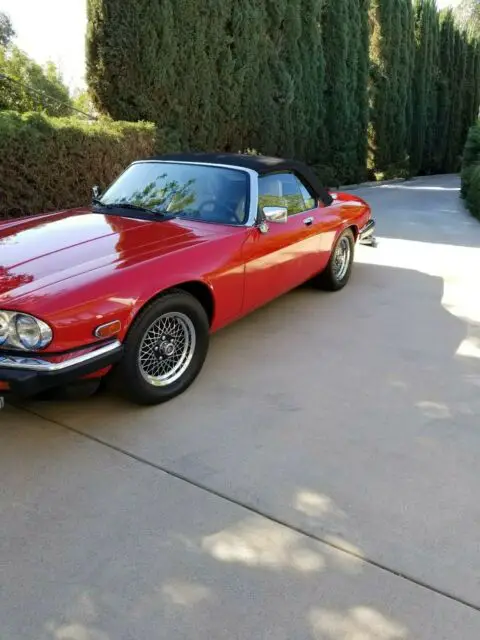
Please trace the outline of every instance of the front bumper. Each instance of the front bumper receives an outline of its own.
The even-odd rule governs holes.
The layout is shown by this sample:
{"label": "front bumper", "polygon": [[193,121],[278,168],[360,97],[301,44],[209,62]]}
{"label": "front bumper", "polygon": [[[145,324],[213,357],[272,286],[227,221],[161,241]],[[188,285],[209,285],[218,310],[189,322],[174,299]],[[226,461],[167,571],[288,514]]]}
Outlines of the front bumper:
{"label": "front bumper", "polygon": [[[79,379],[116,363],[121,359],[123,351],[122,345],[118,340],[104,345],[92,351],[75,356],[61,362],[53,362],[42,358],[5,355],[0,355],[0,383],[8,384],[8,392],[19,397],[27,397],[36,395],[51,388],[58,387],[74,382]],[[4,391],[0,391],[0,395],[5,395]]]}
{"label": "front bumper", "polygon": [[376,223],[372,217],[360,231],[359,234],[359,243],[377,247],[377,240],[375,237]]}

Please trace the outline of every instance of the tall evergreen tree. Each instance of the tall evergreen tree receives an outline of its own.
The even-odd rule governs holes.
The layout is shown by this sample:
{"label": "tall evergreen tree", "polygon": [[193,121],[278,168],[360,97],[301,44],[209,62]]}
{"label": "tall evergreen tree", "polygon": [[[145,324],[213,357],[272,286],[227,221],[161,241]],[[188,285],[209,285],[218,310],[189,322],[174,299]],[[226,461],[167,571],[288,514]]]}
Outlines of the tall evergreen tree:
{"label": "tall evergreen tree", "polygon": [[452,108],[452,95],[455,85],[455,81],[453,75],[454,64],[455,26],[452,11],[447,10],[440,13],[439,49],[438,66],[438,87],[437,96],[438,100],[437,113],[437,134],[434,147],[434,161],[433,172],[439,173],[445,170],[445,160],[450,139],[449,132]]}
{"label": "tall evergreen tree", "polygon": [[413,10],[411,0],[400,0],[398,8],[399,17],[397,23],[399,27],[397,38],[399,54],[397,84],[397,98],[393,120],[395,133],[395,147],[393,151],[394,163],[398,166],[400,171],[408,171],[408,164],[410,132],[412,124],[412,80],[414,71],[415,57]]}
{"label": "tall evergreen tree", "polygon": [[366,155],[366,134],[368,119],[368,57],[369,45],[368,22],[368,2],[364,0],[327,0],[323,18],[325,69],[325,83],[326,135],[325,156],[337,179],[341,182],[360,180],[365,175]]}
{"label": "tall evergreen tree", "polygon": [[411,0],[372,0],[370,8],[370,18],[372,29],[370,52],[371,64],[370,92],[371,114],[369,142],[369,167],[373,172],[388,175],[395,175],[406,169],[408,150],[408,135],[407,124],[409,119],[411,75],[412,71]]}
{"label": "tall evergreen tree", "polygon": [[368,133],[368,128],[370,117],[368,91],[370,60],[369,43],[370,45],[370,33],[369,12],[370,0],[359,0],[359,23],[351,26],[357,29],[359,44],[357,75],[357,83],[355,100],[358,106],[358,116],[356,142],[356,156],[358,171],[356,179],[360,181],[366,177],[367,161]]}
{"label": "tall evergreen tree", "polygon": [[464,99],[464,92],[466,77],[466,51],[467,47],[466,38],[456,27],[454,31],[453,65],[450,71],[451,89],[451,105],[450,118],[448,132],[448,142],[443,170],[447,172],[455,172],[459,170],[461,161],[461,155],[465,140],[462,136],[463,123],[462,118]]}
{"label": "tall evergreen tree", "polygon": [[304,157],[308,162],[321,164],[324,159],[325,147],[325,105],[324,101],[325,69],[321,22],[324,3],[324,0],[302,0],[301,8],[302,32],[299,44],[300,63],[303,71],[300,91],[304,107],[304,124],[303,133]]}
{"label": "tall evergreen tree", "polygon": [[414,172],[451,171],[457,168],[465,133],[478,108],[480,97],[480,59],[477,45],[455,26],[451,11],[443,12],[439,21],[434,0],[413,0],[241,0],[140,0],[120,6],[117,0],[88,0],[88,82],[97,109],[117,119],[156,121],[166,145],[174,148],[236,151],[252,148],[264,153],[304,158],[340,181],[360,180],[365,174],[365,155],[372,173],[397,176],[409,166]]}
{"label": "tall evergreen tree", "polygon": [[478,81],[476,69],[478,54],[478,44],[474,39],[469,38],[466,44],[466,65],[464,89],[464,95],[461,134],[461,139],[465,140],[471,125],[478,114],[478,105],[476,105],[476,82]]}
{"label": "tall evergreen tree", "polygon": [[412,173],[417,174],[422,167],[425,150],[426,137],[429,124],[429,119],[432,115],[431,110],[432,97],[435,93],[436,45],[435,31],[438,18],[435,0],[416,0],[414,7],[415,35],[415,70],[413,80],[413,114],[411,132],[411,145],[410,160]]}
{"label": "tall evergreen tree", "polygon": [[435,143],[436,139],[439,134],[438,127],[438,102],[439,80],[439,69],[438,65],[439,57],[439,13],[436,11],[430,25],[431,36],[431,66],[429,72],[430,78],[427,84],[428,90],[426,94],[427,102],[425,138],[420,172],[426,174],[432,173],[435,162]]}
{"label": "tall evergreen tree", "polygon": [[[347,146],[349,137],[352,133],[349,129],[352,97],[350,93],[349,58],[351,51],[349,20],[349,10],[350,0],[327,0],[323,18],[325,67],[326,71],[325,88],[326,122],[327,143],[326,152],[328,160],[339,180],[343,181],[348,169]],[[335,41],[335,46],[331,45],[333,37]]]}

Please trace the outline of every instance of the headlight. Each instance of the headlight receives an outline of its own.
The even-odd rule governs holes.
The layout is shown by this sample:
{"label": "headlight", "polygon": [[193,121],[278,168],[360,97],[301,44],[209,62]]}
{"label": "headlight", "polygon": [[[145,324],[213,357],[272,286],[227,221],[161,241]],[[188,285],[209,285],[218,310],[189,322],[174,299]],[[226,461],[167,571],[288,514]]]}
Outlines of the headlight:
{"label": "headlight", "polygon": [[0,311],[0,346],[9,347],[16,349],[29,350],[36,350],[44,348],[52,341],[53,335],[51,328],[44,322],[30,315],[22,313],[9,311]]}
{"label": "headlight", "polygon": [[6,341],[8,337],[9,333],[9,318],[6,313],[0,312],[0,345],[3,345]]}

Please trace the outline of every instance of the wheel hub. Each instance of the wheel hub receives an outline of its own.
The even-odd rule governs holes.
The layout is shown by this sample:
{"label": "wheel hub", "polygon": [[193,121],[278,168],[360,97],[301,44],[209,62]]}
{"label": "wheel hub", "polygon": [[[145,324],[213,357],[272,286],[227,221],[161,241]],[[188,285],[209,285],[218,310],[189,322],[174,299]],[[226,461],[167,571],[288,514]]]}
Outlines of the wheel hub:
{"label": "wheel hub", "polygon": [[168,336],[164,336],[158,342],[154,349],[155,356],[159,360],[166,356],[168,358],[173,356],[175,352],[176,346],[176,342]]}

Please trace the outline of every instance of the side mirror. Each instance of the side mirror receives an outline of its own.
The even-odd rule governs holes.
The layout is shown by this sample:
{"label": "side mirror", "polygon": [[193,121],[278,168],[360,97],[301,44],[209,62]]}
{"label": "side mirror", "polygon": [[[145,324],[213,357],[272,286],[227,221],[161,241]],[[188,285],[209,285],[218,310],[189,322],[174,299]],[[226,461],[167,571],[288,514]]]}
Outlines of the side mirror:
{"label": "side mirror", "polygon": [[100,197],[101,193],[100,187],[98,186],[93,186],[92,189],[92,196],[94,199],[98,199]]}
{"label": "side mirror", "polygon": [[288,209],[285,207],[275,207],[267,206],[263,208],[263,212],[267,223],[286,223],[288,219]]}

